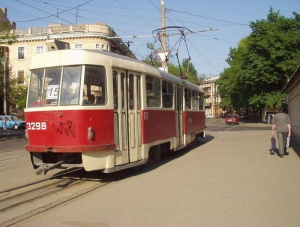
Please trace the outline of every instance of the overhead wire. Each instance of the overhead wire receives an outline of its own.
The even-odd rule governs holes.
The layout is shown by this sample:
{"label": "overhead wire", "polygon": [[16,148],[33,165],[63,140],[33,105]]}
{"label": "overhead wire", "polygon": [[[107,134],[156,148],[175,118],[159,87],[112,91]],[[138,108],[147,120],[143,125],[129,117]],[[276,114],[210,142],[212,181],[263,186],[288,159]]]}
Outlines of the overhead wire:
{"label": "overhead wire", "polygon": [[[35,21],[48,18],[55,16],[57,16],[66,12],[70,11],[86,4],[87,4],[93,0],[90,0],[86,2],[75,7],[65,10],[55,14],[50,14],[50,16],[42,17],[34,19],[23,21],[13,21],[15,22],[19,22],[17,23],[24,22],[28,22]],[[33,8],[36,8],[34,7],[33,7],[27,4],[22,2],[19,0],[14,0],[16,1],[23,4],[27,5]],[[68,22],[69,23],[73,24],[74,23]]]}
{"label": "overhead wire", "polygon": [[[191,63],[191,57],[188,46],[186,38],[186,35],[189,33],[196,33],[189,30],[188,31],[186,34],[179,28],[177,29],[181,32],[181,36],[179,39],[174,45],[170,52],[174,49],[178,42],[179,42],[179,44],[175,54],[178,62],[178,64],[182,75],[181,63],[180,65],[179,56],[179,51],[181,42],[183,39],[185,43],[185,47],[187,51],[188,55],[188,65],[186,75],[187,76],[189,71],[189,67]],[[177,17],[172,13],[172,10],[169,10],[167,7],[164,11],[168,13],[169,12],[183,25],[187,28],[187,26]],[[212,64],[202,55],[198,49],[193,45],[193,46],[207,61],[212,67]],[[172,20],[168,17],[167,16],[168,21],[169,21],[174,25],[175,25]],[[150,0],[149,1],[155,6],[155,4]],[[201,32],[205,32],[203,31],[198,31]]]}
{"label": "overhead wire", "polygon": [[[45,13],[49,15],[51,15],[51,14],[45,11],[30,5],[20,1],[21,0],[14,0],[20,3],[35,9]],[[72,22],[70,22],[62,18],[58,17],[58,11],[57,13],[57,18],[58,18],[68,23],[72,24]]]}
{"label": "overhead wire", "polygon": [[196,48],[194,44],[187,39],[187,40],[194,48],[208,63],[210,66],[216,70],[216,72],[220,73],[210,62],[200,51]]}
{"label": "overhead wire", "polygon": [[121,3],[119,1],[115,0],[115,2],[116,2],[128,10],[139,18],[144,21],[148,24],[153,27],[153,25],[151,24],[143,18],[139,16],[139,15],[132,11],[132,10]]}
{"label": "overhead wire", "polygon": [[202,16],[200,15],[194,14],[187,12],[177,10],[169,9],[168,10],[179,13],[187,14],[189,15],[198,17],[212,20],[217,21],[224,22],[232,24],[240,25],[249,26],[249,24],[247,24],[235,22],[230,21],[226,20],[217,19],[209,17]]}
{"label": "overhead wire", "polygon": [[[34,20],[20,21],[14,21],[17,22],[26,22],[39,20],[43,19],[60,15],[66,12],[70,12],[70,11],[79,7],[86,4],[90,3],[92,0],[90,0],[80,5],[66,10],[60,11],[59,11],[55,14],[50,14],[48,13],[50,16],[40,18],[32,19]],[[153,27],[153,24],[150,23],[142,17],[140,16],[131,9],[127,7],[123,4],[116,0],[114,1],[129,11],[147,24]],[[167,13],[169,13],[178,21],[182,24],[184,25],[184,23],[177,17],[172,13],[174,12],[185,13],[185,12],[173,10],[171,9],[166,9]],[[127,38],[141,38],[150,37],[148,36],[142,36],[134,35],[130,37],[124,37]],[[191,59],[186,38],[187,37],[184,37],[185,45],[186,46],[189,57],[189,59]],[[192,43],[188,40],[189,44],[193,46],[202,56],[205,59],[209,62]],[[160,11],[156,4],[154,4],[152,0],[148,0],[156,9],[156,10]],[[174,21],[169,17],[167,15],[166,19],[172,24],[175,25]],[[56,7],[44,1],[40,0],[39,2],[43,2],[48,5],[53,7],[56,8]],[[179,39],[172,48],[171,46],[171,50],[173,50],[178,43]],[[80,17],[92,21],[90,18],[79,16]],[[201,17],[202,16],[191,14],[189,14],[193,16],[197,16]],[[171,34],[167,36],[168,40],[172,34]],[[67,22],[71,24],[74,24],[69,21],[65,20]],[[15,0],[21,3],[24,3],[19,0]],[[181,42],[183,38],[181,35],[180,40],[181,38],[180,43]],[[47,13],[46,11],[40,10],[41,11]],[[128,34],[131,34],[126,31],[124,31]],[[220,40],[221,39],[215,38],[216,40]],[[65,19],[63,19],[59,17],[59,19],[63,20]],[[225,22],[223,20],[219,20],[217,21],[221,21]],[[206,18],[209,19],[214,19],[212,18]],[[212,67],[211,63],[209,63]],[[169,41],[168,44],[170,43]]]}

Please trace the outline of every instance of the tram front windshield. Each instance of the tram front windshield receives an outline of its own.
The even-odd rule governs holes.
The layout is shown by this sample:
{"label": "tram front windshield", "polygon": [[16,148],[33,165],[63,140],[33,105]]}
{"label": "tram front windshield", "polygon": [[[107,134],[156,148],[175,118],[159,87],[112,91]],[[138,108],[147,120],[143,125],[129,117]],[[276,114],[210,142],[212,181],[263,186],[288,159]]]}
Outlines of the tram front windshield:
{"label": "tram front windshield", "polygon": [[40,69],[35,69],[31,71],[30,83],[28,89],[27,106],[28,108],[35,107],[56,106],[77,105],[105,105],[107,100],[106,95],[106,77],[105,68],[102,66],[67,66],[63,67],[56,67]]}

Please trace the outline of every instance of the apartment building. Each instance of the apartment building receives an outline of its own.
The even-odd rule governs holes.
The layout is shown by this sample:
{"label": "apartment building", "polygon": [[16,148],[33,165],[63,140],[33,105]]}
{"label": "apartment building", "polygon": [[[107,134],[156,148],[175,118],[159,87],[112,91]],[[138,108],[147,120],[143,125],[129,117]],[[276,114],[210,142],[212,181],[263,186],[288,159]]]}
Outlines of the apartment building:
{"label": "apartment building", "polygon": [[205,113],[207,118],[217,118],[221,115],[222,111],[219,107],[219,102],[220,104],[221,99],[218,92],[218,87],[216,83],[217,79],[219,79],[219,76],[216,76],[199,83],[199,85],[204,91],[204,99]]}
{"label": "apartment building", "polygon": [[[35,55],[55,49],[63,49],[67,48],[74,49],[97,49],[105,51],[110,51],[119,54],[135,58],[135,57],[124,42],[119,38],[117,36],[113,29],[103,22],[92,24],[79,24],[73,25],[51,24],[46,27],[20,29],[16,29],[16,24],[8,20],[6,7],[0,10],[0,23],[9,25],[12,34],[16,35],[16,41],[9,45],[4,40],[0,41],[0,55],[2,52],[1,59],[5,54],[5,59],[6,77],[9,78],[13,77],[18,79],[19,84],[24,84],[29,73],[30,59]],[[4,99],[0,96],[0,113],[5,112],[2,108]]]}

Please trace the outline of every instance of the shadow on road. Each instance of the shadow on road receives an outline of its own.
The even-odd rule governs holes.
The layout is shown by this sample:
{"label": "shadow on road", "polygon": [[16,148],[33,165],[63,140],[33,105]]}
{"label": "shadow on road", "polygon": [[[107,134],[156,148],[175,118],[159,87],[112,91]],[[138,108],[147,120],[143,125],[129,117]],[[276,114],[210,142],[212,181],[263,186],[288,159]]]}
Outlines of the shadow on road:
{"label": "shadow on road", "polygon": [[[181,150],[174,152],[170,151],[165,153],[162,153],[161,159],[159,162],[155,163],[148,163],[142,166],[142,168],[134,174],[130,176],[127,177],[130,177],[138,174],[142,174],[153,170],[159,167],[175,160],[187,154],[191,151],[213,140],[215,137],[207,134],[205,138],[197,138],[197,143],[195,143],[192,145]],[[201,152],[201,151],[202,150],[198,151]]]}

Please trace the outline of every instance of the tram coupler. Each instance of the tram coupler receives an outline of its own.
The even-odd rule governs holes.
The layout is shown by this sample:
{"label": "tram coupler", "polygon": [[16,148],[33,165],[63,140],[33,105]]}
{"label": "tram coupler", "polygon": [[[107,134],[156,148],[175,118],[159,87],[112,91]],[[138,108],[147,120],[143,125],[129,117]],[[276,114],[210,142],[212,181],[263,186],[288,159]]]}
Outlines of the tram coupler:
{"label": "tram coupler", "polygon": [[59,166],[61,166],[61,164],[65,161],[60,161],[54,164],[42,164],[38,169],[37,167],[36,173],[37,175],[41,175],[42,171],[44,174],[45,175],[46,175],[48,171],[54,169]]}

